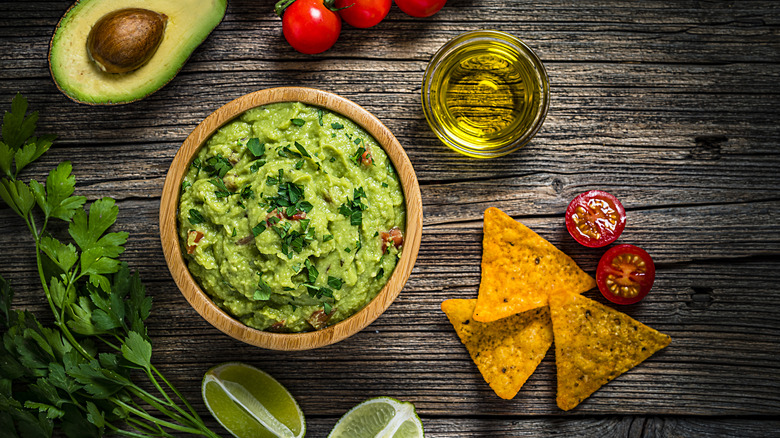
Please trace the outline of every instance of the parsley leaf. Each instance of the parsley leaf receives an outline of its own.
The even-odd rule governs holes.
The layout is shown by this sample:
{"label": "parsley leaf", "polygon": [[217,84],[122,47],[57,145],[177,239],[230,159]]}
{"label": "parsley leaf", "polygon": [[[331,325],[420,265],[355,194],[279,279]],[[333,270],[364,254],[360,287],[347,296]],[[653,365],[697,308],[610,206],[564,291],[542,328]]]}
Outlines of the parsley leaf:
{"label": "parsley leaf", "polygon": [[300,127],[304,125],[305,124],[305,120],[298,118],[294,118],[292,119],[289,120],[295,125]]}
{"label": "parsley leaf", "polygon": [[322,109],[318,109],[317,114],[318,112],[318,121],[320,126],[323,126],[323,111]]}
{"label": "parsley leaf", "polygon": [[339,209],[339,213],[350,219],[351,225],[358,226],[362,225],[362,212],[368,207],[362,202],[366,197],[365,190],[361,187],[353,190],[353,199],[351,200],[347,199],[347,203],[341,205]]}
{"label": "parsley leaf", "polygon": [[319,273],[315,266],[311,263],[309,259],[306,259],[305,263],[304,264],[307,271],[308,283],[313,284],[315,283],[319,274]]}
{"label": "parsley leaf", "polygon": [[343,129],[344,127],[345,126],[341,124],[336,122],[337,123],[331,123],[331,125],[332,129],[339,130]]}
{"label": "parsley leaf", "polygon": [[343,280],[336,277],[330,276],[328,276],[328,285],[334,289],[339,290],[341,290],[342,286],[344,282]]}
{"label": "parsley leaf", "polygon": [[332,310],[332,306],[328,303],[327,302],[323,302],[323,309],[326,314],[330,314]]}
{"label": "parsley leaf", "polygon": [[262,277],[260,273],[258,273],[258,289],[255,290],[253,297],[254,300],[263,301],[270,299],[272,291],[269,285],[263,281]]}
{"label": "parsley leaf", "polygon": [[189,215],[188,219],[191,224],[193,225],[197,225],[201,223],[205,222],[205,219],[199,211],[194,209],[190,209],[189,211]]}
{"label": "parsley leaf", "polygon": [[363,154],[367,151],[364,147],[360,146],[353,155],[352,154],[349,158],[354,164],[359,165],[358,160],[362,159]]}
{"label": "parsley leaf", "polygon": [[306,150],[303,146],[296,141],[295,143],[294,141],[294,145],[302,157],[311,158],[311,156]]}
{"label": "parsley leaf", "polygon": [[223,179],[227,172],[233,168],[232,164],[220,154],[211,157],[206,160],[205,166],[201,169],[211,176],[216,176]]}
{"label": "parsley leaf", "polygon": [[151,344],[139,334],[134,331],[130,331],[121,348],[122,353],[124,358],[131,362],[144,368],[148,372],[150,373],[152,348]]}
{"label": "parsley leaf", "polygon": [[322,241],[323,243],[333,239],[334,237],[334,236],[330,234],[322,236],[324,237]]}
{"label": "parsley leaf", "polygon": [[210,178],[209,182],[218,188],[220,190],[214,191],[215,195],[219,198],[227,197],[233,194],[225,185],[223,179],[214,177],[216,178]]}
{"label": "parsley leaf", "polygon": [[252,232],[255,237],[262,233],[262,232],[266,230],[266,222],[262,221],[254,227],[252,228]]}
{"label": "parsley leaf", "polygon": [[248,140],[246,147],[252,154],[256,158],[261,158],[265,153],[265,143],[260,143],[259,138],[252,138]]}

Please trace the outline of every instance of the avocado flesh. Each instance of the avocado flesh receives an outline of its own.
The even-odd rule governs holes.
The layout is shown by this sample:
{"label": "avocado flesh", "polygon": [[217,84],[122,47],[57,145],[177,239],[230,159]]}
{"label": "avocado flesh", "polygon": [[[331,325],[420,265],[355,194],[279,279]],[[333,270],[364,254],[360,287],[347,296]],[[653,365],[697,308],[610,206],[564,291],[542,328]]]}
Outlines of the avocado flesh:
{"label": "avocado flesh", "polygon": [[[88,104],[119,104],[132,102],[144,98],[161,88],[175,77],[192,53],[221,21],[226,11],[227,0],[78,0],[65,14],[60,21],[50,44],[49,59],[50,70],[55,83],[64,94],[75,101]],[[163,39],[155,53],[147,63],[132,72],[116,74],[102,72],[89,58],[86,45],[87,37],[93,25],[106,14],[115,10],[132,7],[148,9],[166,15],[168,19]]]}

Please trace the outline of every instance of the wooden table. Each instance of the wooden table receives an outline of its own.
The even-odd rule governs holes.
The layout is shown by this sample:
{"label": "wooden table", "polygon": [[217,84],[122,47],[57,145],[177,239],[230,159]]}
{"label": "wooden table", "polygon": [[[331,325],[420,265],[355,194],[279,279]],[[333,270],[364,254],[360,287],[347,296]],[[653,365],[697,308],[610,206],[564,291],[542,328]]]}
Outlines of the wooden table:
{"label": "wooden table", "polygon": [[[296,54],[284,40],[270,0],[231,0],[226,18],[169,85],[147,99],[128,105],[101,108],[75,104],[58,92],[50,77],[46,60],[49,38],[70,1],[5,1],[0,4],[0,107],[8,110],[12,96],[20,90],[41,113],[39,132],[59,135],[57,145],[23,176],[39,179],[60,160],[72,160],[79,195],[117,198],[121,213],[116,229],[131,233],[124,259],[139,272],[155,302],[148,326],[154,342],[154,362],[205,412],[199,393],[201,375],[212,365],[235,360],[254,364],[275,376],[295,395],[307,417],[310,437],[324,437],[344,411],[365,399],[384,395],[414,402],[430,437],[575,436],[779,436],[780,430],[780,140],[780,3],[769,1],[581,1],[452,0],[432,19],[412,19],[393,7],[387,19],[371,31],[345,27],[335,48],[319,56]],[[346,341],[314,351],[286,353],[257,349],[221,334],[191,309],[172,281],[163,258],[156,224],[164,174],[183,139],[204,117],[231,99],[260,88],[298,84],[325,89],[356,101],[383,121],[404,145],[420,179],[424,208],[423,240],[416,267],[400,297],[374,324]],[[564,230],[563,211],[574,195],[596,187],[618,195],[628,210],[628,226],[619,241],[639,245],[654,257],[658,271],[654,289],[643,302],[620,310],[674,338],[672,345],[598,391],[576,409],[565,414],[555,406],[555,363],[552,349],[514,401],[499,400],[486,385],[438,305],[447,298],[475,297],[479,285],[483,210],[495,205],[540,233],[592,274],[603,251],[578,246]],[[466,159],[444,147],[429,130],[420,107],[421,78],[428,60],[443,43],[464,31],[488,28],[511,32],[533,47],[547,66],[552,91],[550,111],[542,130],[527,147],[499,160]],[[37,278],[31,242],[23,225],[5,206],[0,209],[1,268],[17,289],[16,304],[50,321]],[[596,290],[586,294],[603,302]]]}

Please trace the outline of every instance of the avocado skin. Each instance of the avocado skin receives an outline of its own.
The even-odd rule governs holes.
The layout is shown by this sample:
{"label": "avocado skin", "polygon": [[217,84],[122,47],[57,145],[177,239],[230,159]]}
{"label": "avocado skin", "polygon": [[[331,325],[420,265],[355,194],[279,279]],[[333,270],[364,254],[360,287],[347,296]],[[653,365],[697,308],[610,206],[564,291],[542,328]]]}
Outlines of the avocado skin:
{"label": "avocado skin", "polygon": [[[77,0],[65,13],[57,24],[49,45],[48,64],[53,81],[59,90],[74,102],[90,105],[115,105],[131,103],[149,96],[164,86],[178,74],[196,48],[203,42],[223,19],[227,8],[227,0],[154,0],[142,2],[145,8],[167,15],[170,21],[159,49],[147,64],[129,73],[115,74],[101,72],[89,59],[86,47],[86,38],[92,26],[105,14],[117,10],[136,6],[141,3],[137,0]],[[193,23],[201,28],[182,43],[181,31]],[[171,27],[170,22],[180,23]]]}

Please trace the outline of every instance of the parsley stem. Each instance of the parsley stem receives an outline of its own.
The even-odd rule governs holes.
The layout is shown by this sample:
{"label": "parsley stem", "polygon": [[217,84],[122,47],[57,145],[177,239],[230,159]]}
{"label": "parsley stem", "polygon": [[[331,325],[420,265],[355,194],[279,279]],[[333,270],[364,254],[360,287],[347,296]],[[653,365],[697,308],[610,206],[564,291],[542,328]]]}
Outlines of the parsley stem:
{"label": "parsley stem", "polygon": [[174,393],[186,406],[198,421],[202,421],[201,417],[197,413],[195,410],[187,400],[164,376],[154,365],[151,365],[151,370],[160,377],[163,381]]}
{"label": "parsley stem", "polygon": [[[189,424],[198,427],[204,426],[202,420],[197,420],[185,412],[177,405],[167,403],[163,401],[144,390],[134,385],[134,386],[128,388],[130,392],[140,398],[163,414],[183,425]],[[180,413],[184,416],[179,415],[165,407],[167,405]]]}
{"label": "parsley stem", "polygon": [[36,249],[36,259],[39,276],[49,305],[55,317],[55,323],[71,345],[84,357],[88,360],[95,360],[74,337],[67,326],[64,322],[57,310],[50,293],[43,270],[41,255],[40,238],[37,234],[34,234]]}
{"label": "parsley stem", "polygon": [[131,412],[139,417],[151,422],[165,427],[171,429],[192,434],[209,436],[214,437],[219,437],[212,432],[200,430],[174,423],[169,422],[155,417],[142,410],[140,410],[114,397],[110,397],[108,400],[117,405]]}

